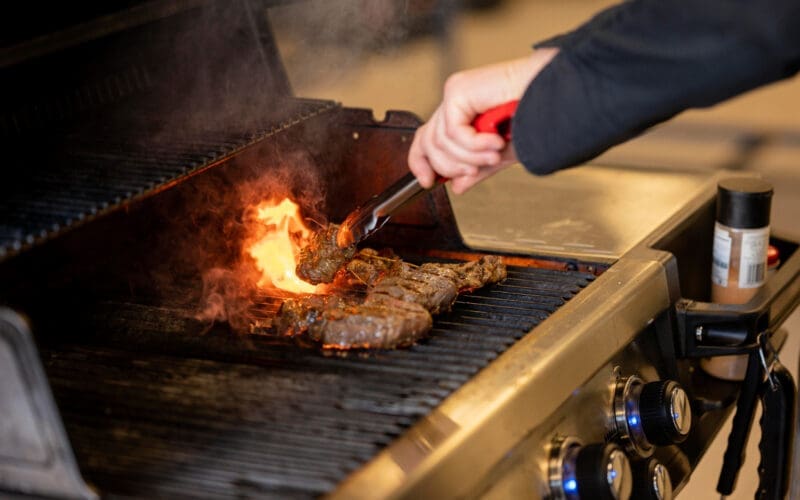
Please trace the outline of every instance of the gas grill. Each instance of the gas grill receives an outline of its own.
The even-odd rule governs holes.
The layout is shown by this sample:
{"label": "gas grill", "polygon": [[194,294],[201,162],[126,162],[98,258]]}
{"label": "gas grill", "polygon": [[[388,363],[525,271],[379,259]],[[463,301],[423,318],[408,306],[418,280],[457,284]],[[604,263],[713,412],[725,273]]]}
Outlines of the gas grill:
{"label": "gas grill", "polygon": [[[275,334],[268,325],[286,294],[263,289],[247,299],[247,327],[198,319],[206,271],[234,268],[245,237],[242,213],[262,199],[291,197],[311,220],[339,222],[353,206],[406,173],[406,152],[419,119],[396,110],[378,122],[370,111],[292,95],[268,23],[267,2],[135,2],[123,11],[78,13],[54,27],[22,23],[1,55],[10,90],[2,97],[1,133],[12,155],[4,167],[0,221],[0,369],[0,493],[58,498],[222,498],[245,497],[308,498],[578,498],[594,498],[610,488],[650,495],[655,480],[679,490],[733,407],[740,384],[712,379],[695,368],[697,358],[737,348],[707,343],[696,328],[712,331],[721,322],[741,334],[740,345],[766,330],[777,348],[786,334],[777,328],[800,301],[800,254],[790,237],[773,236],[784,257],[780,270],[748,305],[723,307],[707,304],[716,184],[725,174],[594,165],[537,179],[515,166],[457,198],[435,189],[399,214],[368,242],[373,248],[391,247],[409,261],[461,262],[488,253],[504,256],[509,276],[503,282],[460,296],[451,310],[436,317],[429,337],[404,350],[331,353]],[[614,415],[643,387],[677,387],[692,405],[660,419],[688,435],[644,438]],[[598,467],[570,482],[574,455],[597,458]],[[613,467],[622,479],[609,482],[605,467]]]}

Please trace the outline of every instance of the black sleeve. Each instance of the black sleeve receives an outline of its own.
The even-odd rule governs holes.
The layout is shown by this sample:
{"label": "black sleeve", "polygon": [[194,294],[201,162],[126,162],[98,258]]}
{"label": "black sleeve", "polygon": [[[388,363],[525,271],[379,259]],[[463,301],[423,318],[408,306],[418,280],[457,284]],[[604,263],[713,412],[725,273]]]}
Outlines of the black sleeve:
{"label": "black sleeve", "polygon": [[620,4],[601,13],[575,31],[540,43],[536,47],[560,47],[560,52],[530,85],[520,102],[513,124],[514,145],[520,161],[533,173],[543,174],[582,163],[651,126],[689,108],[709,106],[758,86],[791,76],[800,70],[800,0],[635,0]]}

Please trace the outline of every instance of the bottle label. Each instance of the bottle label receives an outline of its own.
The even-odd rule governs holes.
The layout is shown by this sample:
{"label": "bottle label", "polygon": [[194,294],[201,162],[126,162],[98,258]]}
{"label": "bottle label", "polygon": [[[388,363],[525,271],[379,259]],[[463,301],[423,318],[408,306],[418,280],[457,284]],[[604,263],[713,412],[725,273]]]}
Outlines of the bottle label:
{"label": "bottle label", "polygon": [[739,277],[738,284],[739,288],[754,288],[762,286],[765,282],[767,261],[766,256],[769,243],[769,227],[747,230],[743,230],[742,235],[742,246],[739,267]]}
{"label": "bottle label", "polygon": [[712,282],[719,286],[728,287],[729,265],[731,253],[732,239],[728,232],[724,227],[717,223],[715,227],[713,246],[712,277]]}

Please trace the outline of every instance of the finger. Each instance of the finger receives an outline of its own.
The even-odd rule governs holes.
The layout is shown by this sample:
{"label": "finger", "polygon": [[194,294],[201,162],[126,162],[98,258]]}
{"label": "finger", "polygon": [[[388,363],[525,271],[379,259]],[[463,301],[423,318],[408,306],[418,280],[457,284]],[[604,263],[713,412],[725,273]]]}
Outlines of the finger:
{"label": "finger", "polygon": [[417,130],[409,150],[408,161],[409,169],[415,176],[423,187],[430,188],[434,185],[436,177],[436,172],[430,164],[422,146],[422,136],[425,130],[421,128]]}
{"label": "finger", "polygon": [[451,142],[468,151],[476,152],[488,150],[499,151],[506,147],[506,141],[497,134],[489,133],[478,133],[471,124],[477,115],[475,111],[466,109],[454,102],[446,103],[441,107],[440,118],[444,136]]}
{"label": "finger", "polygon": [[480,167],[477,165],[460,162],[449,156],[440,150],[434,149],[428,151],[427,158],[429,164],[435,172],[444,177],[449,178],[454,178],[466,175],[477,175]]}
{"label": "finger", "polygon": [[442,132],[443,129],[440,117],[440,122],[432,133],[431,137],[432,141],[432,147],[439,150],[449,158],[449,161],[477,166],[490,165],[496,165],[500,160],[500,153],[492,149],[474,150],[465,148],[461,145],[453,141]]}
{"label": "finger", "polygon": [[477,174],[473,176],[463,176],[452,180],[451,185],[451,190],[456,194],[462,194],[487,178],[506,168],[512,164],[510,163],[504,163],[504,164],[488,167],[481,168]]}

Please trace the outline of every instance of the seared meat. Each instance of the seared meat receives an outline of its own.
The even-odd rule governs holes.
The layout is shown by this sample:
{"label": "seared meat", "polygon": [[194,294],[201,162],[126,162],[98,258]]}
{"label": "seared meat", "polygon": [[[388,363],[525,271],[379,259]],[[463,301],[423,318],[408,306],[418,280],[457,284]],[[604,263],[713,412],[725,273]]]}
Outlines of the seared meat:
{"label": "seared meat", "polygon": [[331,283],[339,269],[355,255],[356,249],[354,245],[344,248],[338,247],[336,237],[339,226],[332,224],[314,235],[310,243],[301,250],[296,268],[296,274],[304,280],[312,284]]}
{"label": "seared meat", "polygon": [[501,281],[506,278],[506,268],[501,259],[497,256],[490,255],[481,257],[478,261],[455,264],[426,263],[419,268],[423,271],[445,277],[453,281],[457,287],[459,293],[480,288],[487,284]]}
{"label": "seared meat", "polygon": [[458,291],[453,282],[444,277],[423,271],[417,268],[407,268],[395,276],[389,276],[381,280],[370,290],[369,295],[386,295],[407,302],[419,304],[434,315],[444,310],[448,310],[457,297]]}
{"label": "seared meat", "polygon": [[363,249],[346,267],[347,273],[338,277],[335,284],[340,290],[356,284],[367,289],[366,297],[360,300],[348,295],[309,296],[286,300],[279,311],[275,324],[279,332],[291,335],[305,334],[327,348],[391,348],[409,345],[424,336],[432,326],[432,315],[450,309],[459,292],[473,289],[505,279],[505,266],[497,256],[487,256],[477,261],[458,264],[427,264],[416,266],[402,261],[392,253],[382,255],[373,250]]}
{"label": "seared meat", "polygon": [[322,320],[322,315],[327,311],[334,311],[346,308],[347,300],[337,295],[309,295],[297,299],[291,298],[285,300],[282,304],[274,323],[275,328],[283,334],[293,336],[305,333],[314,325]]}
{"label": "seared meat", "polygon": [[404,265],[408,265],[401,261],[399,257],[390,250],[386,250],[379,252],[370,248],[366,248],[359,251],[353,259],[346,266],[347,273],[341,278],[346,282],[353,284],[362,284],[368,286],[372,286],[385,276],[394,275],[400,273]]}
{"label": "seared meat", "polygon": [[328,348],[348,349],[353,348],[391,348],[409,345],[424,335],[432,326],[432,315],[423,307],[413,303],[404,302],[387,296],[368,297],[361,304],[338,296],[318,296],[314,295],[295,299],[288,299],[282,304],[276,323],[278,330],[288,335],[306,334],[313,340]]}

